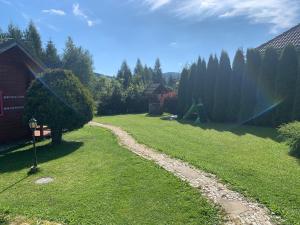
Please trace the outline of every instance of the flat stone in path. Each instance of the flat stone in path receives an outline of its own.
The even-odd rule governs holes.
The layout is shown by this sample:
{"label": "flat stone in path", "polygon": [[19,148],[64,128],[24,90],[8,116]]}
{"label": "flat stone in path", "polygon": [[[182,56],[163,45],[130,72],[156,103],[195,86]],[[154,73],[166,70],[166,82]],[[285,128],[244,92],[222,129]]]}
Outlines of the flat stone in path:
{"label": "flat stone in path", "polygon": [[46,184],[50,183],[54,181],[54,179],[50,177],[43,177],[45,178],[41,178],[35,181],[35,184]]}
{"label": "flat stone in path", "polygon": [[165,154],[159,152],[144,145],[137,143],[134,138],[120,128],[115,126],[103,124],[95,122],[90,122],[90,125],[102,127],[111,131],[117,136],[120,144],[136,154],[146,159],[154,161],[156,163],[166,170],[172,173],[181,179],[189,183],[193,187],[198,189],[209,199],[216,204],[221,206],[227,215],[225,225],[272,225],[276,224],[274,218],[271,217],[270,212],[266,207],[258,203],[249,200],[239,193],[231,190],[225,185],[218,181],[217,176],[207,173],[192,166],[187,163],[177,159],[172,158]]}

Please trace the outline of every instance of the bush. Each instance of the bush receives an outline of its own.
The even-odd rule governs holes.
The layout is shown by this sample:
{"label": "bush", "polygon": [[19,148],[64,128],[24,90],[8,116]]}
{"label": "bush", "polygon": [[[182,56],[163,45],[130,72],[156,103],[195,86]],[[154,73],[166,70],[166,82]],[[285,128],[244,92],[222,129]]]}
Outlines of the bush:
{"label": "bush", "polygon": [[81,127],[92,119],[93,115],[93,101],[89,92],[73,74],[71,71],[57,69],[47,71],[38,79],[34,80],[27,92],[24,114],[24,121],[28,121],[32,117],[36,118],[39,124],[46,125],[51,129],[52,141],[53,144],[57,144],[61,142],[62,138],[62,130],[73,130]]}
{"label": "bush", "polygon": [[298,157],[300,156],[300,122],[296,121],[291,123],[285,124],[281,126],[280,126],[278,130],[281,138],[287,142],[287,143],[290,147],[291,154]]}

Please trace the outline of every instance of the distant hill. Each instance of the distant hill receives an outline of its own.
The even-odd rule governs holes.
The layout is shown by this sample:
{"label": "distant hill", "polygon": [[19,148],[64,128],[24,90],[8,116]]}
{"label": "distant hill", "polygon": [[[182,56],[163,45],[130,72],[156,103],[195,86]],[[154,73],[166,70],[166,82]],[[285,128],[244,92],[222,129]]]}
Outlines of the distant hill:
{"label": "distant hill", "polygon": [[101,77],[112,78],[112,76],[108,75],[106,75],[94,72],[94,75],[97,77]]}
{"label": "distant hill", "polygon": [[165,72],[167,73],[163,73],[164,78],[167,80],[170,78],[168,77],[172,77],[178,79],[180,78],[180,73],[176,72]]}

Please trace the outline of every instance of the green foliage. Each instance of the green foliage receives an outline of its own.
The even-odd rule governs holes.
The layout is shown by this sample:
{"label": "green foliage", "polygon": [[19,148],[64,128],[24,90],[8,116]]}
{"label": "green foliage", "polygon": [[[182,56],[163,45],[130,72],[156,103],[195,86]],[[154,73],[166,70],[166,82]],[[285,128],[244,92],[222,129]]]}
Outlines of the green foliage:
{"label": "green foliage", "polygon": [[130,69],[129,66],[128,66],[126,61],[125,60],[122,64],[120,69],[117,74],[117,78],[120,82],[121,83],[123,88],[126,89],[127,89],[132,81],[132,74]]}
{"label": "green foliage", "polygon": [[160,60],[157,58],[155,62],[155,65],[153,71],[153,83],[159,83],[164,84],[165,82],[164,78],[163,77],[161,66]]}
{"label": "green foliage", "polygon": [[211,120],[212,118],[212,117],[214,102],[215,89],[216,79],[218,72],[218,58],[215,56],[210,55],[209,60],[207,66],[206,78],[206,82],[205,86],[207,87],[205,91],[205,108]]}
{"label": "green foliage", "polygon": [[299,122],[300,118],[300,58],[298,55],[298,73],[297,78],[296,91],[294,103],[293,110],[293,120],[298,120]]}
{"label": "green foliage", "polygon": [[254,117],[256,104],[258,78],[260,73],[261,59],[259,51],[255,49],[248,49],[247,52],[247,56],[246,54],[247,61],[245,70],[245,74],[242,85],[241,102],[240,115],[240,121],[244,123],[252,121]]}
{"label": "green foliage", "polygon": [[293,108],[295,99],[297,79],[298,62],[297,53],[293,45],[288,45],[283,51],[280,58],[278,66],[278,73],[276,83],[276,96],[279,101],[281,101],[276,110],[276,113],[274,119],[274,124],[277,125],[291,121],[293,117]]}
{"label": "green foliage", "polygon": [[63,65],[61,65],[61,61],[59,56],[57,52],[57,50],[54,44],[51,40],[49,40],[46,46],[46,47],[44,55],[44,61],[45,65],[49,68],[56,69],[54,68],[59,68]]}
{"label": "green foliage", "polygon": [[[276,80],[278,60],[278,55],[276,49],[268,48],[265,53],[263,57],[262,62],[260,76],[258,82],[258,87],[256,111],[258,113],[264,112],[260,117],[256,119],[256,124],[264,126],[273,126],[274,109],[272,105],[276,104],[277,99],[276,98],[275,92]],[[268,92],[268,100],[266,97],[264,92]]]}
{"label": "green foliage", "polygon": [[58,70],[50,70],[45,72],[43,76],[33,82],[26,94],[26,101],[24,113],[24,121],[28,121],[32,117],[36,118],[40,125],[47,125],[51,128],[52,134],[52,142],[55,144],[61,142],[61,135],[63,130],[73,130],[81,127],[92,119],[93,115],[93,104],[92,99],[88,91],[70,71],[61,70],[57,69]]}
{"label": "green foliage", "polygon": [[13,39],[18,41],[22,41],[23,37],[23,33],[19,27],[11,23],[8,26],[6,37],[10,38],[14,38]]}
{"label": "green foliage", "polygon": [[89,86],[93,75],[94,75],[93,70],[93,62],[92,57],[89,52],[89,51],[85,50],[81,47],[76,47],[71,37],[68,37],[65,47],[62,59],[62,64],[63,68],[67,70],[71,70],[79,79],[82,83],[84,85],[87,87]]}
{"label": "green foliage", "polygon": [[232,74],[230,83],[229,96],[229,102],[227,110],[227,121],[232,122],[237,122],[240,109],[241,100],[242,84],[242,80],[244,76],[245,68],[245,62],[243,50],[239,49],[236,52],[233,63],[232,70]]}
{"label": "green foliage", "polygon": [[231,73],[231,69],[230,60],[228,55],[226,52],[222,51],[218,70],[218,74],[216,78],[215,95],[214,101],[213,116],[214,121],[221,122],[225,122],[226,120],[227,115],[226,115],[228,103],[228,88],[230,84]]}
{"label": "green foliage", "polygon": [[24,33],[24,43],[27,48],[31,53],[32,55],[41,60],[43,57],[43,52],[41,38],[39,33],[32,20],[30,22],[27,28]]}
{"label": "green foliage", "polygon": [[281,138],[286,141],[290,148],[291,154],[295,156],[300,157],[300,122],[297,121],[286,124],[282,125],[281,125],[278,130],[279,133]]}
{"label": "green foliage", "polygon": [[189,91],[188,87],[189,81],[189,73],[188,69],[184,68],[181,74],[181,76],[178,89],[178,114],[179,118],[182,118],[189,106],[188,104],[189,100]]}

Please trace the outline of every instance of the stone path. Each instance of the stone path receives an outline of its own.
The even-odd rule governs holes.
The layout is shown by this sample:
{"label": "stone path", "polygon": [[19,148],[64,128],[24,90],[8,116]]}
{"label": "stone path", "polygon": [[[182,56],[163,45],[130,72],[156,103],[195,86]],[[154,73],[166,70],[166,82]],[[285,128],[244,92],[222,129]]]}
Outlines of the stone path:
{"label": "stone path", "polygon": [[90,125],[97,126],[110,130],[118,137],[120,144],[136,154],[146,159],[154,161],[156,163],[166,170],[172,173],[181,179],[189,183],[193,187],[198,189],[209,199],[216,204],[221,206],[226,214],[225,223],[227,225],[272,225],[276,224],[274,218],[270,215],[270,211],[262,205],[252,201],[250,201],[237,192],[230,190],[225,185],[218,181],[217,177],[211,174],[202,171],[180,160],[172,158],[165,154],[159,152],[144,145],[137,143],[135,139],[125,131],[118,127],[110,125],[102,124],[95,122],[90,122]]}

